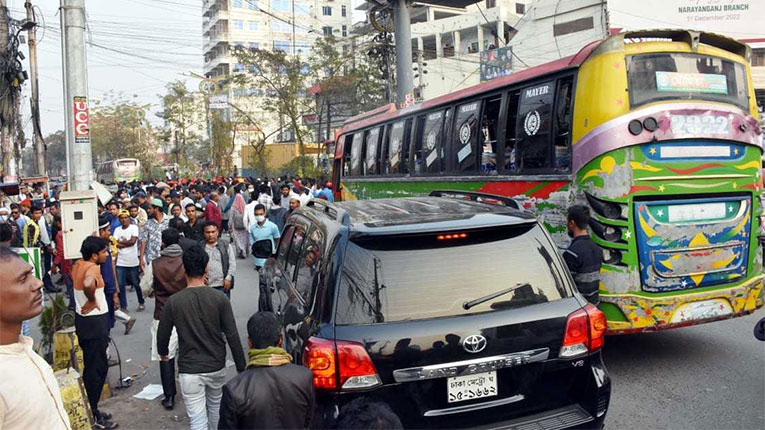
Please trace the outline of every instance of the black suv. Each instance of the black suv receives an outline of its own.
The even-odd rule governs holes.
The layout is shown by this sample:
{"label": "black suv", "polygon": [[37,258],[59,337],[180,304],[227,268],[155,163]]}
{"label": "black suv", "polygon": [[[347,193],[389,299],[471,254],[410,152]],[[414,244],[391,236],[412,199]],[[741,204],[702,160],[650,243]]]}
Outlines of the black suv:
{"label": "black suv", "polygon": [[282,321],[285,349],[313,371],[320,426],[330,426],[344,404],[361,395],[389,404],[408,428],[448,427],[535,428],[601,427],[610,399],[610,378],[600,355],[607,323],[604,315],[580,296],[548,233],[534,217],[519,209],[512,199],[475,193],[441,191],[424,197],[352,201],[332,204],[316,199],[288,217],[277,252],[261,271],[261,291],[266,291],[260,306],[273,310]]}

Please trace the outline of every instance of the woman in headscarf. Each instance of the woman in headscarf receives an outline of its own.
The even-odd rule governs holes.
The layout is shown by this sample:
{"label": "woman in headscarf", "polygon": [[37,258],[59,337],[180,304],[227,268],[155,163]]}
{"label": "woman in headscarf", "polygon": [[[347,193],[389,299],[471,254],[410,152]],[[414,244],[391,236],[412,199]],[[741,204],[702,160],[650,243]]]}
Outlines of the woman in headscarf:
{"label": "woman in headscarf", "polygon": [[237,254],[239,258],[246,258],[249,254],[249,233],[244,218],[246,204],[243,197],[239,192],[234,196],[234,201],[232,207],[230,222],[233,240]]}

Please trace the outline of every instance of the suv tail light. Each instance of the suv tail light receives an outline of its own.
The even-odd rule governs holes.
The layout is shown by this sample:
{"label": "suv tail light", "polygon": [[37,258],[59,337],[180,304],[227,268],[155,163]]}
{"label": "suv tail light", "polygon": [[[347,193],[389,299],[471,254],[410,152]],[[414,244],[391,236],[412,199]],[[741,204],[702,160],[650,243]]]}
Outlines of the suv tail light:
{"label": "suv tail light", "polygon": [[568,316],[562,348],[559,353],[560,358],[569,358],[596,351],[602,348],[607,327],[606,316],[592,304],[588,304],[583,308],[572,313]]}
{"label": "suv tail light", "polygon": [[364,346],[356,342],[344,341],[335,341],[313,337],[306,342],[302,363],[312,371],[314,387],[318,390],[333,390],[348,391],[368,389],[383,384]]}

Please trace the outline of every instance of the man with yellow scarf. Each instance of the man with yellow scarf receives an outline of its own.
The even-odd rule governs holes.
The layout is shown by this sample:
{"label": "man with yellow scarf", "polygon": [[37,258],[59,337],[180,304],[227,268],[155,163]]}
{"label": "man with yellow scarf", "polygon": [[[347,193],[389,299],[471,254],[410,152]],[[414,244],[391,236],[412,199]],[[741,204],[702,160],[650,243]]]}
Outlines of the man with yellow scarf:
{"label": "man with yellow scarf", "polygon": [[291,355],[281,347],[283,341],[277,316],[271,312],[258,312],[251,317],[247,324],[249,351],[249,359],[246,370],[225,384],[220,409],[219,429],[269,429],[273,428],[294,429],[310,429],[315,401],[315,395],[312,382],[312,372],[305,367],[293,364]]}

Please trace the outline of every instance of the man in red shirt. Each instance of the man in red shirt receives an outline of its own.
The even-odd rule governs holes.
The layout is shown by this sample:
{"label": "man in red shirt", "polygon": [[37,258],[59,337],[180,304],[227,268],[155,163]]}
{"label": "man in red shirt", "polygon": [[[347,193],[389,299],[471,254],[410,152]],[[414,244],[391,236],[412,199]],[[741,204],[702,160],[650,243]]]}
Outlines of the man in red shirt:
{"label": "man in red shirt", "polygon": [[219,195],[217,191],[210,192],[210,200],[206,206],[204,212],[204,216],[207,221],[213,222],[218,226],[218,230],[221,231],[222,221],[222,214],[221,210],[218,206]]}

